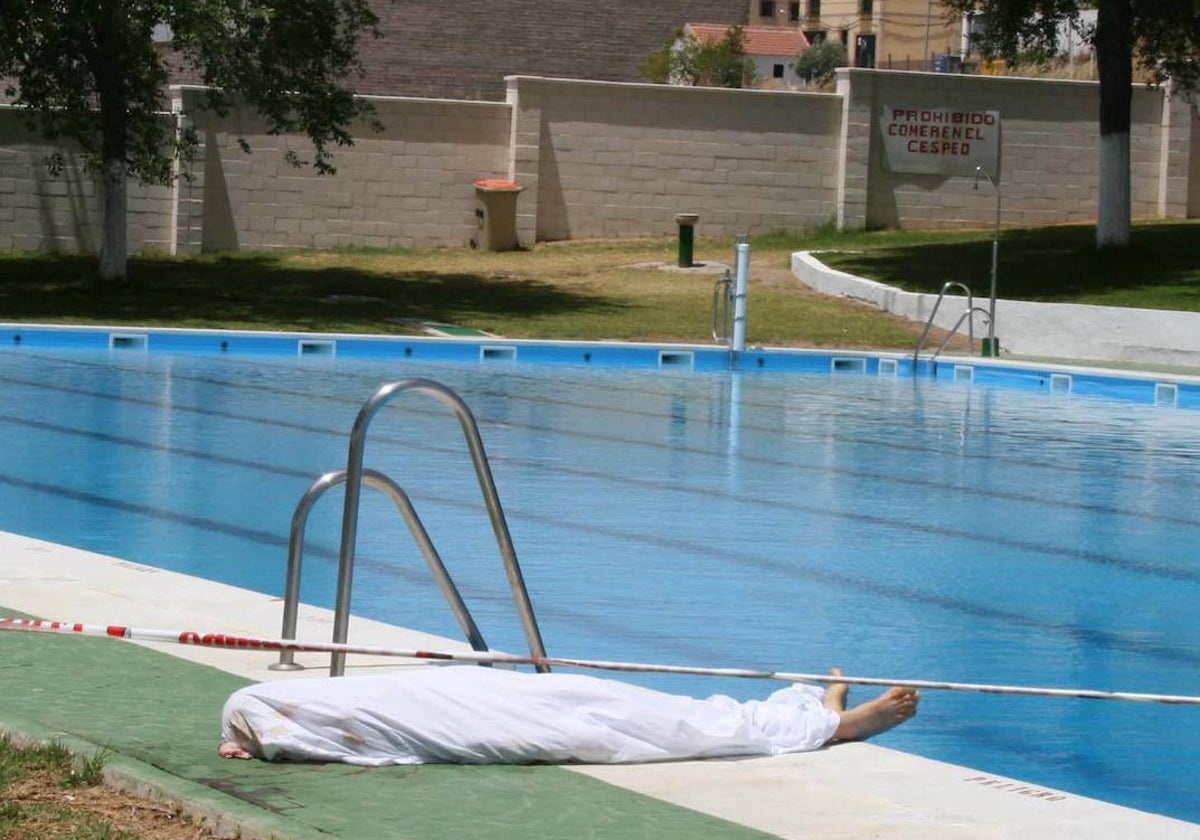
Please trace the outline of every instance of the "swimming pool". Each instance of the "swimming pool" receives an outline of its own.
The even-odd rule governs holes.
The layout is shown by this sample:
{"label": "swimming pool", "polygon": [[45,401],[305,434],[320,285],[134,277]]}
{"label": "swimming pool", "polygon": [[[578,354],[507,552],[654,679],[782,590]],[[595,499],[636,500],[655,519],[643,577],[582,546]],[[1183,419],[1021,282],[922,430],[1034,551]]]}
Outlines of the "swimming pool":
{"label": "swimming pool", "polygon": [[[29,342],[1,353],[0,528],[264,591],[281,593],[292,509],[316,475],[344,466],[349,429],[361,404],[382,382],[424,375],[456,389],[476,414],[547,647],[552,655],[813,671],[837,664],[858,675],[1200,694],[1200,635],[1194,615],[1200,572],[1195,553],[1200,517],[1194,510],[1200,415],[1156,404],[1083,397],[1059,386],[989,385],[982,374],[933,378],[879,375],[878,365],[825,365],[820,375],[775,372],[772,363],[737,373],[669,364],[646,368],[525,365],[495,356],[490,364],[317,352],[265,355],[134,352],[34,346]],[[886,746],[1200,822],[1200,733],[1193,708],[929,692],[920,718],[880,739]],[[457,422],[437,404],[407,395],[386,408],[373,423],[365,460],[406,487],[492,647],[520,651],[525,644]],[[364,494],[353,609],[373,618],[457,637],[457,627],[388,501]],[[310,523],[303,598],[332,605],[341,496],[335,491],[315,507]],[[759,696],[770,687],[744,681],[645,675],[630,679],[682,692]]]}

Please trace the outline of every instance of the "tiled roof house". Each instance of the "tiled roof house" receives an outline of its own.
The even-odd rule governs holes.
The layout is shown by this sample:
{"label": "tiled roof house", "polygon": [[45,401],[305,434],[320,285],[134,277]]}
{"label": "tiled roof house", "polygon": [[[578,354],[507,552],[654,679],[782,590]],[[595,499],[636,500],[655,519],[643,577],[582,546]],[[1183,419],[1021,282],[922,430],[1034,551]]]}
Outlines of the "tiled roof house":
{"label": "tiled roof house", "polygon": [[[755,65],[755,88],[795,88],[800,86],[800,81],[792,69],[800,53],[810,45],[808,39],[802,31],[796,28],[747,26],[743,28],[745,56]],[[726,38],[730,26],[726,24],[700,23],[687,23],[684,31],[691,34],[701,43],[720,42]]]}

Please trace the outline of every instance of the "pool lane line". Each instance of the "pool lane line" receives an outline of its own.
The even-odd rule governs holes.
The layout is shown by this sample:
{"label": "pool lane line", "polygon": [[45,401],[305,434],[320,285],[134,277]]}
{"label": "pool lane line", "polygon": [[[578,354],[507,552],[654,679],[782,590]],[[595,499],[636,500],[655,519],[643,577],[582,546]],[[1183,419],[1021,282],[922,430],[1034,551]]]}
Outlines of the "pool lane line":
{"label": "pool lane line", "polygon": [[[890,439],[884,443],[878,439],[840,434],[816,435],[792,430],[788,433],[812,441],[845,443],[931,455],[952,455],[957,458],[1018,465],[1038,469],[1051,469],[1057,472],[1071,472],[1087,476],[1096,475],[1097,469],[1066,462],[1047,464],[1044,459],[1027,459],[1006,454],[965,452]],[[317,399],[348,405],[360,405],[357,398],[318,394],[226,380],[213,377],[172,374],[174,379],[231,387],[240,390],[251,389],[310,400]],[[545,396],[532,397],[512,396],[502,392],[472,387],[471,394],[487,397],[504,397],[508,399],[550,405],[559,405],[652,418],[665,418],[663,414],[638,410],[625,406],[617,407],[577,403]],[[13,378],[9,380],[20,384],[92,395],[98,398],[122,399],[117,396]],[[1105,472],[1104,478],[1156,483],[1162,477],[1155,475]],[[608,438],[583,432],[559,430],[523,422],[522,428],[553,431],[569,436]],[[111,369],[111,365],[70,359],[64,360],[56,356],[46,356],[55,361],[82,367]],[[425,362],[423,366],[463,370],[461,363],[445,362]],[[1011,438],[1014,442],[1029,443],[1024,439],[1018,440],[1002,431],[979,430],[991,437]],[[120,367],[121,372],[158,376],[158,372],[135,368]],[[263,362],[252,362],[255,366],[270,367],[292,371],[297,369]],[[432,417],[439,413],[434,410],[415,407],[412,412]],[[133,398],[129,401],[166,407],[171,404]],[[775,430],[769,427],[743,424],[742,431],[759,429],[770,432]],[[636,389],[639,393],[650,396],[667,396],[659,391]],[[750,402],[755,407],[779,407],[774,402]],[[510,373],[505,375],[527,380],[534,378]],[[1065,438],[1052,438],[1049,442],[1070,442]],[[356,378],[367,379],[367,374],[352,373]],[[1185,483],[1184,487],[1200,487],[1200,483]],[[644,445],[661,445],[655,443],[635,441]],[[379,377],[372,377],[371,382],[377,382]],[[699,454],[712,454],[698,449]]]}
{"label": "pool lane line", "polygon": [[[748,463],[763,463],[774,467],[785,466],[826,475],[839,475],[931,490],[942,490],[985,498],[1053,505],[1062,508],[1117,515],[1194,527],[1200,526],[1200,520],[1145,511],[1126,510],[1113,506],[1075,502],[983,487],[906,478],[892,474],[780,461],[776,458],[740,453],[741,459]],[[7,381],[26,386],[66,392],[92,398],[174,410],[241,422],[254,423],[343,438],[348,436],[345,431],[279,419],[265,418],[197,406],[190,406],[144,398],[115,395],[78,388],[68,388],[9,377],[0,377],[0,382]],[[626,445],[634,445],[711,458],[723,458],[724,454],[694,447],[682,447],[658,441],[635,440],[605,433],[570,430],[530,423],[513,424],[484,417],[480,419],[481,426],[505,426]],[[1062,464],[1024,461],[1019,459],[994,458],[1002,462],[1063,472],[1075,472],[1090,476],[1097,470]],[[383,434],[372,439],[397,446],[414,448],[409,439]],[[1151,478],[1134,474],[1109,472],[1104,474],[1107,481],[1116,478],[1147,483]],[[896,446],[891,448],[922,453],[949,454],[942,450]],[[316,394],[316,397],[350,405],[348,400]],[[429,417],[437,415],[427,409],[413,412]],[[994,459],[982,454],[956,456]],[[299,392],[285,392],[292,396],[306,397]],[[569,472],[571,468],[561,467],[560,471]],[[665,415],[647,414],[653,418]],[[1180,491],[1188,488],[1184,483]]]}
{"label": "pool lane line", "polygon": [[[968,530],[917,522],[905,517],[893,517],[856,511],[843,511],[787,500],[770,501],[771,508],[888,528],[911,531],[1100,565],[1133,573],[1184,581],[1200,581],[1200,569],[1190,569],[996,535],[981,534]],[[314,473],[152,443],[89,430],[80,430],[39,421],[25,421],[0,412],[0,422],[15,422],[75,435],[247,469],[263,471],[276,475],[312,479]],[[635,484],[654,490],[669,490],[709,498],[726,499],[739,504],[763,505],[761,498],[723,492],[704,487],[663,482],[557,464],[553,469],[556,473],[624,484]],[[1200,522],[1159,515],[1149,515],[1101,506],[1087,506],[1061,502],[1050,502],[1060,507],[1127,516],[1132,518],[1193,527],[1200,527]],[[225,418],[341,438],[346,435],[333,429],[285,421],[273,422],[222,412]],[[412,444],[411,440],[384,436],[383,442],[403,448],[459,454],[459,449]],[[546,469],[539,462],[510,457],[498,461],[530,469]],[[1039,498],[1017,498],[1010,500],[1044,504]],[[21,478],[0,474],[0,481],[19,482]],[[196,409],[206,414],[219,413],[211,409]],[[988,491],[978,490],[985,498],[994,497]],[[448,501],[447,497],[432,496],[433,500]],[[1003,494],[994,494],[1000,498],[1009,498]]]}

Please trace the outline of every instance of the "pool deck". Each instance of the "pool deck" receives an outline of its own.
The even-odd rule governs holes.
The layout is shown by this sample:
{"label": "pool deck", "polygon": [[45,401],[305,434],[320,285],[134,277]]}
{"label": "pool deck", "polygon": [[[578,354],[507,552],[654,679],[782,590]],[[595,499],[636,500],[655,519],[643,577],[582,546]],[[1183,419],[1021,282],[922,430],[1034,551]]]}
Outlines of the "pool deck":
{"label": "pool deck", "polygon": [[[227,694],[250,681],[320,676],[328,655],[297,654],[306,671],[270,672],[271,653],[33,633],[0,632],[0,729],[19,739],[58,739],[79,752],[104,751],[109,782],[179,804],[225,836],[313,840],[565,838],[780,838],[818,840],[883,837],[1018,840],[1056,838],[1200,840],[1200,826],[930,760],[866,743],[846,744],[811,753],[769,758],[617,766],[449,767],[354,768],[346,765],[284,764],[222,760],[216,755],[220,710]],[[282,610],[280,599],[0,531],[0,614],[22,614],[55,620],[277,638]],[[465,644],[357,618],[351,622],[350,641],[399,648],[465,649]],[[332,614],[304,606],[297,637],[324,641],[332,635]],[[398,667],[396,659],[350,656],[348,674]]]}

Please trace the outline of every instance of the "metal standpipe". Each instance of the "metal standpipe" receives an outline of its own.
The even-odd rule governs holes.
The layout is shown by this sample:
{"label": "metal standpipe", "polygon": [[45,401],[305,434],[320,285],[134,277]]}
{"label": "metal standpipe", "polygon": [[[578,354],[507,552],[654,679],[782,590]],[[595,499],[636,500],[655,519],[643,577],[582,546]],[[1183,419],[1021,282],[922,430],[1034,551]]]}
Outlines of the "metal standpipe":
{"label": "metal standpipe", "polygon": [[999,357],[999,344],[996,334],[997,268],[998,270],[998,247],[1001,218],[1001,192],[998,185],[984,167],[976,165],[974,188],[978,190],[979,177],[982,175],[992,187],[995,193],[996,201],[994,229],[991,254],[989,312],[989,332],[982,351],[982,356],[993,357]]}
{"label": "metal standpipe", "polygon": [[[536,658],[546,657],[545,649],[534,615],[476,422],[468,407],[453,391],[432,380],[416,378],[383,385],[365,402],[356,419],[351,433],[345,478],[346,484],[335,610],[333,642],[347,643],[353,570],[361,492],[364,476],[363,460],[367,427],[377,412],[396,396],[407,391],[422,392],[434,397],[452,410],[459,421],[465,435],[481,489],[532,656]],[[334,652],[331,659],[331,677],[344,675],[345,653]],[[548,671],[549,667],[538,663],[537,671]]]}
{"label": "metal standpipe", "polygon": [[[403,517],[435,580],[449,604],[472,649],[485,652],[489,648],[405,492],[387,476],[374,470],[364,469],[362,481],[388,495]],[[281,639],[296,640],[304,541],[308,518],[315,503],[326,491],[346,481],[346,472],[342,470],[324,474],[312,484],[296,507],[291,526]],[[303,666],[295,664],[295,651],[285,650],[280,653],[279,661],[269,666],[269,670],[281,671],[302,670]]]}
{"label": "metal standpipe", "polygon": [[746,233],[738,236],[736,248],[736,266],[735,283],[733,297],[734,306],[731,350],[736,360],[745,348],[747,298],[748,294],[748,281],[750,261],[750,245]]}

